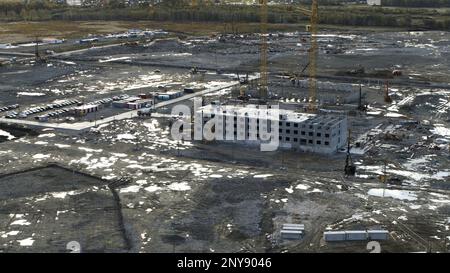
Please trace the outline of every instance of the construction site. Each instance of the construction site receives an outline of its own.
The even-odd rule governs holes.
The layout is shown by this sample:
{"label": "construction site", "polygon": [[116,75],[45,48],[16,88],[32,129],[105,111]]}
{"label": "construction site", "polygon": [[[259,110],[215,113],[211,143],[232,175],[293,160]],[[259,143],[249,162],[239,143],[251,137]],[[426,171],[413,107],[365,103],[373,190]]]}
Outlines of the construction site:
{"label": "construction site", "polygon": [[[74,241],[83,252],[215,252],[224,253],[370,252],[367,242],[378,241],[382,252],[448,252],[450,243],[450,33],[445,31],[335,29],[320,25],[320,6],[316,0],[307,8],[295,7],[296,12],[310,17],[309,23],[296,31],[268,31],[268,0],[254,6],[260,11],[260,30],[254,33],[214,32],[204,36],[191,36],[162,29],[133,29],[100,35],[65,39],[36,37],[25,43],[0,38],[0,252],[69,252]],[[218,138],[198,139],[194,135],[204,136],[207,121],[222,116],[239,123],[230,125],[217,121],[210,131],[216,136],[231,133],[232,142]],[[277,148],[266,152],[260,149],[262,135],[260,128],[276,134]],[[186,138],[173,138],[173,126],[182,120],[186,122],[181,128]],[[188,115],[175,112],[181,104],[191,109]],[[270,118],[260,119],[276,107],[277,114]],[[199,114],[200,123],[194,124]]]}

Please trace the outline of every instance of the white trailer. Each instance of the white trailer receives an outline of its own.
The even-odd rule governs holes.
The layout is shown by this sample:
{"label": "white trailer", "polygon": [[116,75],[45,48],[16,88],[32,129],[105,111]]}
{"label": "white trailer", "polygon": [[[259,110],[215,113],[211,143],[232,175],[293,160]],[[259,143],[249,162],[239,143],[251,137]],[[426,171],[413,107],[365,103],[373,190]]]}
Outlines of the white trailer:
{"label": "white trailer", "polygon": [[302,239],[303,235],[303,231],[299,230],[281,230],[281,238],[284,239],[290,239],[297,240]]}
{"label": "white trailer", "polygon": [[304,231],[305,229],[304,224],[283,224],[282,229],[285,230],[299,230]]}
{"label": "white trailer", "polygon": [[346,239],[346,232],[344,231],[326,231],[328,232],[324,232],[324,237],[325,241],[329,242],[338,241],[345,241]]}
{"label": "white trailer", "polygon": [[368,235],[368,239],[371,240],[388,240],[389,236],[389,231],[385,230],[369,230],[367,231]]}
{"label": "white trailer", "polygon": [[367,231],[365,230],[353,230],[351,231],[345,231],[346,235],[346,240],[353,241],[363,241],[368,239]]}

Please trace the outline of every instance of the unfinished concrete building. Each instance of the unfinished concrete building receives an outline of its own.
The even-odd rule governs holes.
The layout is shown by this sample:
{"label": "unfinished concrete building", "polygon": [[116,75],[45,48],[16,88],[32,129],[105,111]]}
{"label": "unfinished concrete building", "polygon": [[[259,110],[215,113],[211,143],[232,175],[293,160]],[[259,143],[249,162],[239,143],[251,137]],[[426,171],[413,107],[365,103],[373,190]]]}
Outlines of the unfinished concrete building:
{"label": "unfinished concrete building", "polygon": [[301,151],[319,153],[333,153],[346,145],[347,137],[347,117],[343,115],[327,114],[314,114],[300,113],[283,109],[261,108],[255,105],[249,105],[245,107],[228,105],[224,106],[214,105],[208,105],[198,109],[195,114],[195,119],[203,122],[195,122],[195,129],[197,134],[204,134],[205,124],[211,119],[216,118],[215,124],[213,130],[216,140],[222,141],[241,142],[245,144],[260,144],[269,137],[264,132],[271,134],[274,122],[278,123],[278,128],[279,148],[292,149]]}

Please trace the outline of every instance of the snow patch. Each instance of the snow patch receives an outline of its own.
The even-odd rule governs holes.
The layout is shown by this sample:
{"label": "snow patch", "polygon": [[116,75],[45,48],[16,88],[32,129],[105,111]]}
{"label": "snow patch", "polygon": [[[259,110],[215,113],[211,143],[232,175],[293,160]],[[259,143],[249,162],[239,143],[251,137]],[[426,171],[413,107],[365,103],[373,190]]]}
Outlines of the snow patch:
{"label": "snow patch", "polygon": [[33,159],[45,159],[50,157],[50,155],[48,154],[35,154],[33,157]]}
{"label": "snow patch", "polygon": [[176,182],[171,184],[167,187],[171,190],[176,191],[187,191],[191,189],[187,182]]}
{"label": "snow patch", "polygon": [[140,190],[140,186],[136,185],[134,185],[124,188],[123,187],[120,191],[120,193],[128,193],[133,192],[131,193],[136,193]]}
{"label": "snow patch", "polygon": [[417,195],[412,192],[408,191],[398,190],[385,189],[379,188],[373,188],[375,189],[370,189],[368,192],[369,195],[380,197],[390,197],[395,199],[412,201],[417,200]]}
{"label": "snow patch", "polygon": [[32,246],[34,242],[33,238],[31,237],[21,240],[16,241],[19,242],[20,246]]}
{"label": "snow patch", "polygon": [[252,177],[257,178],[265,178],[273,176],[273,174],[258,174],[260,175],[255,175]]}

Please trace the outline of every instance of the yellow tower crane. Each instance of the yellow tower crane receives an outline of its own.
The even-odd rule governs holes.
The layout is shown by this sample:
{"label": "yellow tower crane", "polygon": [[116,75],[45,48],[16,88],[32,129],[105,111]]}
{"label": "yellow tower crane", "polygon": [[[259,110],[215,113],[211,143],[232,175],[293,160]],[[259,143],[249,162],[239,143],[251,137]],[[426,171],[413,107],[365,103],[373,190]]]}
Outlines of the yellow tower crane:
{"label": "yellow tower crane", "polygon": [[266,102],[268,94],[268,70],[267,65],[268,53],[267,34],[268,12],[268,5],[267,0],[260,0],[260,32],[261,38],[260,36],[261,41],[260,50],[260,73],[259,90],[260,102]]}
{"label": "yellow tower crane", "polygon": [[311,46],[309,56],[309,105],[308,110],[311,112],[315,112],[317,109],[317,102],[316,104],[317,96],[317,78],[316,80],[317,65],[318,43],[317,44],[318,22],[318,0],[313,0],[312,4],[311,17],[311,27],[310,31],[311,35]]}
{"label": "yellow tower crane", "polygon": [[317,69],[317,63],[318,45],[317,41],[318,25],[318,0],[312,0],[311,10],[306,9],[302,8],[297,8],[300,12],[310,17],[310,25],[307,26],[307,29],[310,33],[310,47],[308,57],[309,55],[309,61],[307,65],[309,70],[309,77],[308,100],[308,112],[313,112],[317,111],[317,81],[316,77]]}

